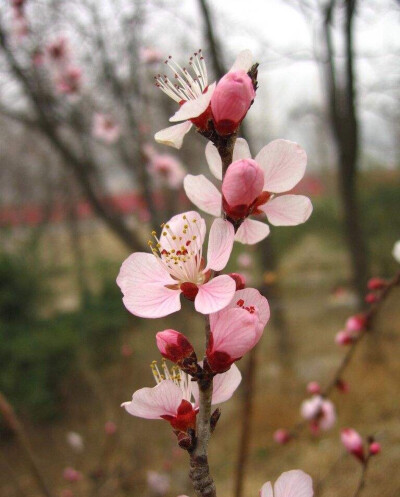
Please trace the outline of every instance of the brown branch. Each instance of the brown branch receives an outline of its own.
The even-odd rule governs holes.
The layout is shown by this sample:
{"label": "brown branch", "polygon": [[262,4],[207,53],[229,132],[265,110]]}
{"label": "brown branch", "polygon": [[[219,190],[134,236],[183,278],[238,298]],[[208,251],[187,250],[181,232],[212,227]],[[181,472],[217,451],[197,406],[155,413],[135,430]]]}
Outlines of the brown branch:
{"label": "brown branch", "polygon": [[366,458],[362,465],[362,470],[360,478],[359,483],[353,497],[359,497],[361,494],[363,489],[364,489],[366,482],[366,476],[369,465],[369,462],[371,457],[370,455],[366,457]]}
{"label": "brown branch", "polygon": [[209,7],[206,0],[198,0],[199,5],[202,13],[205,26],[206,37],[209,43],[209,48],[212,58],[213,66],[215,75],[218,79],[222,78],[226,71],[224,65],[222,61],[222,54],[219,43],[214,31],[214,28]]}
{"label": "brown branch", "polygon": [[39,467],[21,423],[13,408],[5,396],[0,391],[0,412],[6,425],[14,434],[25,459],[41,493],[46,497],[52,497],[52,494]]}

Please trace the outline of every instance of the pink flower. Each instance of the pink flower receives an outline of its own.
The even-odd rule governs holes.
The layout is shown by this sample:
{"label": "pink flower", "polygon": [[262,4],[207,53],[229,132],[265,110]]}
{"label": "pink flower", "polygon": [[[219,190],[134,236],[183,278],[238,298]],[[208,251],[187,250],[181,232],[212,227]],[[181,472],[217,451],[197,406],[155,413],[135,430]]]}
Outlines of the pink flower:
{"label": "pink flower", "polygon": [[211,99],[211,107],[214,124],[216,131],[221,135],[228,135],[234,133],[244,118],[251,104],[255,97],[255,92],[252,80],[245,70],[229,71],[218,83]]}
{"label": "pink flower", "polygon": [[[157,385],[152,388],[142,388],[134,393],[131,401],[121,404],[129,414],[146,419],[163,419],[168,421],[175,430],[185,432],[190,428],[195,428],[196,418],[198,407],[199,392],[197,383],[192,381],[188,375],[178,369],[174,369],[171,373],[163,362],[161,373],[153,362],[152,369]],[[218,404],[226,401],[231,397],[241,381],[241,375],[237,367],[233,365],[230,370],[223,374],[216,376],[213,380],[213,386],[212,405]]]}
{"label": "pink flower", "polygon": [[168,329],[156,334],[156,340],[158,349],[163,357],[175,363],[180,364],[183,360],[191,357],[195,358],[195,352],[189,340],[181,333],[172,329]]}
{"label": "pink flower", "polygon": [[379,277],[372,277],[374,278],[370,278],[368,282],[368,289],[372,291],[381,290],[387,286],[387,281]]}
{"label": "pink flower", "polygon": [[284,445],[290,441],[292,437],[288,430],[284,429],[279,429],[274,432],[273,437],[274,441],[280,445]]}
{"label": "pink flower", "polygon": [[270,482],[266,482],[262,487],[260,491],[260,497],[313,497],[312,478],[301,470],[293,470],[282,473],[275,483],[273,490]]}
{"label": "pink flower", "polygon": [[51,62],[52,62],[58,65],[63,65],[69,62],[70,58],[70,49],[68,40],[65,37],[61,36],[48,44],[46,48],[46,51]]}
{"label": "pink flower", "polygon": [[173,189],[179,188],[182,184],[185,174],[185,170],[182,165],[181,162],[171,155],[167,154],[152,154],[148,166],[148,170],[158,182],[164,183],[169,187]]}
{"label": "pink flower", "polygon": [[336,421],[336,412],[333,403],[329,400],[317,395],[315,395],[309,399],[302,402],[301,409],[301,414],[304,419],[311,421],[311,428],[316,433],[320,430],[326,431],[332,428]]}
{"label": "pink flower", "polygon": [[104,428],[106,435],[111,436],[115,434],[117,430],[117,425],[112,421],[107,421],[105,424]]}
{"label": "pink flower", "polygon": [[107,144],[113,144],[119,139],[120,135],[120,127],[115,121],[112,116],[106,114],[94,113],[93,120],[92,133],[94,137],[102,141]]}
{"label": "pink flower", "polygon": [[170,477],[166,474],[161,473],[154,471],[147,471],[147,483],[150,489],[155,493],[159,495],[165,495],[168,491],[170,487]]}
{"label": "pink flower", "polygon": [[83,476],[80,472],[71,467],[68,467],[64,469],[63,474],[63,478],[67,481],[73,483],[82,480]]}
{"label": "pink flower", "polygon": [[210,315],[210,328],[211,330],[209,344],[206,353],[207,361],[209,365],[214,372],[219,373],[226,371],[230,367],[232,363],[238,360],[258,343],[262,335],[264,328],[270,317],[270,311],[267,299],[260,294],[256,289],[249,288],[242,290],[236,291],[234,297],[229,305],[221,311]]}
{"label": "pink flower", "polygon": [[[263,171],[264,181],[261,194],[249,205],[243,210],[242,221],[234,239],[242,243],[251,244],[257,243],[268,235],[270,230],[267,224],[246,217],[252,215],[258,216],[265,214],[272,225],[279,226],[293,226],[303,223],[310,217],[312,210],[312,205],[309,199],[303,195],[281,194],[290,190],[300,181],[304,174],[306,166],[307,158],[305,151],[296,143],[285,140],[276,140],[261,149],[254,161]],[[219,190],[203,175],[196,176],[187,175],[184,180],[185,191],[189,199],[199,208],[211,215],[220,216],[222,196]],[[206,148],[206,158],[212,174],[218,179],[222,180],[222,166],[221,159],[215,146],[210,141]],[[233,163],[228,169],[234,165],[236,161],[252,159],[247,142],[243,139],[237,138],[233,154]],[[236,212],[236,220],[240,213]]]}
{"label": "pink flower", "polygon": [[[193,124],[199,129],[206,129],[208,125],[208,121],[212,119],[211,108],[210,102],[216,86],[215,82],[209,86],[207,70],[202,53],[199,49],[190,59],[189,64],[191,71],[184,67],[183,68],[170,57],[165,62],[172,71],[175,77],[174,83],[165,76],[159,75],[156,78],[156,85],[165,93],[179,104],[180,108],[170,119],[171,122],[184,122],[164,129],[155,134],[155,140],[160,143],[171,146],[178,149],[182,146],[184,136],[189,132]],[[247,72],[250,68],[252,64],[252,57],[250,51],[246,50],[239,54],[230,72],[241,70]]]}
{"label": "pink flower", "polygon": [[197,311],[204,314],[209,314],[220,310],[229,304],[235,292],[235,281],[226,274],[211,278],[212,271],[221,271],[226,265],[233,247],[234,233],[231,223],[220,219],[215,219],[210,230],[206,265],[202,255],[202,250],[206,229],[205,222],[196,211],[191,211],[175,216],[163,226],[160,238],[153,233],[157,243],[149,242],[153,254],[141,253],[134,253],[125,260],[116,281],[124,295],[123,301],[128,310],[133,314],[140,317],[153,318],[163,317],[181,309],[180,294],[193,301]]}
{"label": "pink flower", "polygon": [[67,66],[56,78],[56,89],[58,93],[68,95],[73,95],[79,93],[81,88],[82,72],[79,67],[71,66]]}
{"label": "pink flower", "polygon": [[241,253],[237,258],[237,263],[240,267],[245,268],[249,268],[252,264],[252,260],[251,256],[247,253]]}
{"label": "pink flower", "polygon": [[318,394],[321,392],[321,388],[318,382],[314,381],[311,382],[307,384],[307,392],[311,394]]}
{"label": "pink flower", "polygon": [[349,428],[345,428],[341,430],[341,440],[347,451],[352,454],[361,461],[364,461],[364,455],[363,440],[359,433],[353,429]]}
{"label": "pink flower", "polygon": [[161,62],[163,58],[161,52],[156,49],[149,47],[140,47],[139,52],[140,61],[146,64],[153,64]]}

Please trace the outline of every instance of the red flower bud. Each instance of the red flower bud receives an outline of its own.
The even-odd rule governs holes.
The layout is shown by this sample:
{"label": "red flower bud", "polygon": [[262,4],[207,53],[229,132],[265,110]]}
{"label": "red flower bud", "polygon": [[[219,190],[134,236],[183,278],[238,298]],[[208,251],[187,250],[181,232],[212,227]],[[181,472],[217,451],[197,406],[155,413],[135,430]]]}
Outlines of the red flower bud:
{"label": "red flower bud", "polygon": [[383,279],[378,277],[374,277],[368,280],[368,289],[372,291],[380,290],[386,287],[387,286],[387,282]]}
{"label": "red flower bud", "polygon": [[284,445],[288,443],[291,439],[292,437],[288,430],[284,429],[279,429],[274,432],[273,437],[274,441],[279,444]]}
{"label": "red flower bud", "polygon": [[372,455],[376,455],[380,453],[381,451],[381,445],[377,442],[373,441],[369,446],[369,453]]}
{"label": "red flower bud", "polygon": [[364,454],[363,441],[361,436],[354,429],[346,428],[341,430],[341,440],[347,451],[353,455],[361,461],[364,461]]}
{"label": "red flower bud", "polygon": [[321,389],[319,383],[315,381],[311,381],[313,382],[308,383],[307,388],[307,392],[311,394],[317,394],[321,393]]}
{"label": "red flower bud", "polygon": [[179,364],[183,360],[192,356],[195,357],[195,353],[193,347],[184,335],[172,329],[168,329],[156,334],[156,340],[158,349],[163,357]]}

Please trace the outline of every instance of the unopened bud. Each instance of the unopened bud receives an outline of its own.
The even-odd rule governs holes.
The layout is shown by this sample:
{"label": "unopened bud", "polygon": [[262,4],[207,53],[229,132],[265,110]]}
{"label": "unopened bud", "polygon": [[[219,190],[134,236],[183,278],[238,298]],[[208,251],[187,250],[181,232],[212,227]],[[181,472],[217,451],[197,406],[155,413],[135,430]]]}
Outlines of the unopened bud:
{"label": "unopened bud", "polygon": [[378,442],[374,441],[369,446],[369,453],[372,455],[376,455],[380,453],[381,451],[381,446]]}
{"label": "unopened bud", "polygon": [[374,293],[370,292],[372,293],[368,293],[365,297],[365,302],[369,304],[372,304],[378,301],[379,301],[379,296]]}
{"label": "unopened bud", "polygon": [[348,393],[350,389],[349,384],[343,380],[339,379],[336,382],[336,388],[342,393]]}
{"label": "unopened bud", "polygon": [[211,100],[211,108],[216,131],[221,135],[228,135],[234,133],[245,116],[251,104],[255,97],[255,92],[252,80],[244,70],[239,70],[227,73],[218,83]]}
{"label": "unopened bud", "polygon": [[368,280],[368,289],[372,291],[380,290],[386,287],[388,285],[387,284],[386,280],[383,279],[378,277],[374,277]]}
{"label": "unopened bud", "polygon": [[341,440],[347,451],[353,455],[361,461],[364,461],[364,453],[363,442],[362,438],[357,431],[351,428],[346,428],[341,430]]}
{"label": "unopened bud", "polygon": [[106,435],[108,435],[110,436],[115,434],[117,430],[117,425],[112,421],[107,421],[105,424],[104,428]]}
{"label": "unopened bud", "polygon": [[318,382],[314,381],[311,382],[307,384],[307,392],[311,394],[317,394],[321,393],[321,388]]}
{"label": "unopened bud", "polygon": [[279,429],[274,432],[273,437],[274,441],[279,444],[281,445],[285,445],[286,444],[290,441],[292,437],[289,431],[285,429]]}
{"label": "unopened bud", "polygon": [[168,329],[156,334],[156,340],[158,349],[163,357],[170,360],[175,363],[180,363],[187,358],[192,357],[196,360],[195,352],[192,345],[184,335],[172,329]]}
{"label": "unopened bud", "polygon": [[345,325],[345,329],[350,332],[359,332],[365,329],[367,320],[365,315],[363,314],[358,314],[348,318]]}
{"label": "unopened bud", "polygon": [[345,330],[341,330],[336,334],[335,339],[336,344],[343,346],[351,344],[353,342],[353,338],[349,332]]}

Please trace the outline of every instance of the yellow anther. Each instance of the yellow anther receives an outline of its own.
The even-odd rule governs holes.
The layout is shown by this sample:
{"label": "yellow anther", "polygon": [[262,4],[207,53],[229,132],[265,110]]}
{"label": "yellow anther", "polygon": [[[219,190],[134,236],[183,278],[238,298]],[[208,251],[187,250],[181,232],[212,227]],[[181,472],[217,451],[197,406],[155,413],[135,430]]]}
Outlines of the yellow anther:
{"label": "yellow anther", "polygon": [[167,236],[167,232],[163,232],[162,234],[163,236]]}
{"label": "yellow anther", "polygon": [[197,238],[197,237],[195,234],[192,238],[192,240],[196,240]]}
{"label": "yellow anther", "polygon": [[156,234],[156,231],[153,230],[151,233],[152,236],[156,236],[157,232]]}
{"label": "yellow anther", "polygon": [[172,236],[172,240],[176,240],[178,238],[175,236],[176,235]]}
{"label": "yellow anther", "polygon": [[186,215],[183,215],[183,219],[187,219]]}
{"label": "yellow anther", "polygon": [[188,229],[188,225],[186,223],[184,226],[184,229]]}

